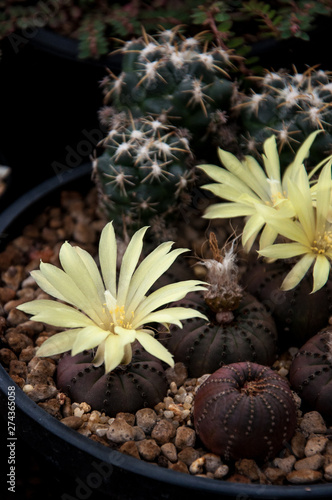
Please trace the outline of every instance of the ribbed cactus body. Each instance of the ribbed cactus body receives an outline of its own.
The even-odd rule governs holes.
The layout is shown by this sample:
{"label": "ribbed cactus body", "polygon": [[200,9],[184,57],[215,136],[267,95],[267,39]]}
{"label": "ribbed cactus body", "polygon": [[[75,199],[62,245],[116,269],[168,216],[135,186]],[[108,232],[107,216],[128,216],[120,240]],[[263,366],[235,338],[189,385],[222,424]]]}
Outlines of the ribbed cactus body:
{"label": "ribbed cactus body", "polygon": [[294,152],[313,131],[321,129],[325,132],[320,134],[311,148],[310,157],[310,166],[314,165],[332,153],[332,80],[329,74],[321,70],[308,69],[304,74],[288,74],[283,71],[268,73],[260,82],[257,92],[253,92],[251,96],[244,96],[241,106],[241,124],[243,137],[242,146],[244,151],[249,154],[262,153],[264,141],[274,133],[276,136],[283,165],[288,165],[294,157]]}
{"label": "ribbed cactus body", "polygon": [[114,416],[119,412],[135,413],[139,409],[145,407],[153,407],[165,397],[168,385],[163,367],[161,362],[141,348],[134,350],[132,362],[127,365],[120,365],[111,372],[105,374],[105,366],[96,367],[92,364],[93,356],[92,352],[82,353],[72,357],[69,353],[65,355],[59,360],[57,371],[57,384],[58,388],[69,395],[74,402],[86,402],[95,410],[104,411],[110,416]]}
{"label": "ribbed cactus body", "polygon": [[315,335],[310,339],[300,348],[293,361],[290,368],[290,381],[293,388],[300,396],[305,407],[311,411],[314,410],[319,412],[330,421],[332,420],[332,328],[328,326]]}
{"label": "ribbed cactus body", "polygon": [[172,127],[164,126],[160,121],[152,119],[124,119],[116,122],[104,141],[105,151],[96,161],[95,168],[96,181],[99,188],[101,203],[109,219],[121,225],[124,221],[133,227],[150,223],[151,218],[156,214],[165,217],[180,208],[182,203],[186,203],[186,195],[195,176],[189,164],[191,156],[187,139]]}
{"label": "ribbed cactus body", "polygon": [[327,324],[332,311],[331,295],[332,291],[332,282],[330,278],[321,289],[312,294],[312,276],[309,272],[294,289],[287,291],[282,291],[280,287],[284,278],[293,266],[286,262],[278,261],[274,263],[265,263],[257,260],[244,276],[244,285],[248,291],[264,303],[273,317],[277,325],[280,348],[288,348],[294,346],[301,346]]}
{"label": "ribbed cactus body", "polygon": [[213,453],[223,456],[227,459],[252,458],[265,459],[273,458],[294,433],[296,425],[296,406],[286,380],[268,367],[259,365],[255,363],[232,363],[221,368],[211,375],[199,388],[195,396],[194,405],[194,423],[196,431],[204,445]]}
{"label": "ribbed cactus body", "polygon": [[183,330],[171,325],[169,334],[163,334],[164,342],[167,348],[174,356],[175,362],[183,362],[188,368],[189,375],[193,377],[199,377],[207,373],[212,373],[225,364],[243,361],[250,361],[271,366],[276,359],[277,349],[277,334],[274,322],[271,316],[261,304],[252,296],[245,293],[238,308],[232,311],[233,318],[230,322],[221,323],[216,321],[216,316],[205,303],[203,296],[195,293],[182,300],[179,305],[196,309],[209,317],[210,321],[194,318],[183,322]]}
{"label": "ribbed cactus body", "polygon": [[229,112],[235,87],[228,76],[227,71],[231,66],[230,57],[228,53],[219,47],[208,48],[198,37],[192,38],[186,38],[176,30],[165,30],[152,37],[144,33],[140,38],[126,43],[120,51],[123,55],[122,71],[118,77],[111,77],[104,83],[107,102],[111,102],[114,107],[120,111],[130,110],[134,117],[151,115],[167,117],[168,121],[175,126],[188,129],[193,136],[193,146],[205,136],[214,113],[218,111]]}

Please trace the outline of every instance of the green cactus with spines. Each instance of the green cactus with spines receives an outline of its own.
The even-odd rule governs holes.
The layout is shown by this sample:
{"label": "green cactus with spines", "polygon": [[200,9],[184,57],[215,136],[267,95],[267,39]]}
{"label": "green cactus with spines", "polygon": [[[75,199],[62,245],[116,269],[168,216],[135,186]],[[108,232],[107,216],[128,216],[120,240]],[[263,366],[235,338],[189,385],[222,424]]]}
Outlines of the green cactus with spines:
{"label": "green cactus with spines", "polygon": [[164,30],[154,36],[148,35],[144,32],[141,37],[125,43],[119,51],[123,54],[122,71],[118,76],[110,74],[108,80],[104,82],[105,92],[105,101],[112,104],[117,110],[129,112],[135,117],[151,115],[155,117],[162,116],[172,125],[188,129],[193,138],[191,144],[195,152],[196,145],[205,141],[207,130],[212,130],[211,123],[220,112],[229,113],[236,90],[236,86],[226,72],[232,68],[232,56],[220,47],[210,47],[199,35],[187,39],[178,29]]}
{"label": "green cactus with spines", "polygon": [[191,164],[192,156],[187,139],[179,129],[165,124],[151,117],[145,118],[135,118],[120,114],[110,116],[110,131],[102,143],[106,151],[94,162],[94,170],[96,183],[99,189],[101,206],[106,213],[107,217],[120,227],[124,224],[126,229],[130,231],[144,224],[150,224],[151,218],[157,215],[166,220],[171,214],[173,218],[181,209],[181,204],[187,202],[186,194],[194,180],[194,171]]}
{"label": "green cactus with spines", "polygon": [[332,153],[332,78],[328,72],[309,68],[306,72],[289,74],[282,70],[275,72],[268,72],[259,82],[258,87],[251,96],[243,95],[241,104],[237,108],[241,109],[239,121],[241,132],[241,149],[247,154],[261,154],[263,150],[263,142],[272,134],[276,134],[281,159],[284,165],[288,165],[297,149],[314,130],[320,129],[325,132],[320,134],[311,149],[310,159],[307,164],[308,169]]}

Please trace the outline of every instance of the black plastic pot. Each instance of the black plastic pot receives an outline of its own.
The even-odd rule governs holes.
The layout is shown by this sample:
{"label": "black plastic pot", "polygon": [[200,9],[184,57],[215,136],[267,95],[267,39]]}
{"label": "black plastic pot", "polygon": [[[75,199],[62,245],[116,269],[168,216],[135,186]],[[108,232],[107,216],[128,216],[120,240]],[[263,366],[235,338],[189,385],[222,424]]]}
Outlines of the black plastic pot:
{"label": "black plastic pot", "polygon": [[[289,499],[329,499],[332,494],[332,484],[293,486],[280,486],[243,484],[197,477],[163,468],[133,458],[99,444],[67,427],[51,416],[30,399],[12,380],[2,366],[0,366],[0,412],[5,420],[5,432],[7,432],[8,398],[8,387],[15,386],[15,416],[16,434],[49,461],[61,480],[65,477],[71,477],[71,494],[62,495],[61,500],[88,499],[151,500],[190,498],[194,500],[204,498],[226,500],[241,500],[262,499],[266,500]],[[62,188],[88,190],[91,185],[91,164],[86,164],[63,175],[62,179],[57,178],[49,179],[22,197],[0,215],[0,233],[3,237],[1,241],[2,246],[19,233],[21,229],[41,207],[55,203]]]}

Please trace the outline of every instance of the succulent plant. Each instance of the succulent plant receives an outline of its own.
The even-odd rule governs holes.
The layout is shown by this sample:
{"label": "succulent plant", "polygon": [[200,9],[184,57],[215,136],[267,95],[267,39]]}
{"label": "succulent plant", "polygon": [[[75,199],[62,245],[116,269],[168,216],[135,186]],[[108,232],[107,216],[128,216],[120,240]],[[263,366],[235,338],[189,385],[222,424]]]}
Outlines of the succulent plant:
{"label": "succulent plant", "polygon": [[189,203],[189,188],[194,181],[194,171],[190,163],[192,158],[187,139],[180,131],[171,126],[166,126],[156,119],[150,118],[143,118],[133,119],[122,115],[121,119],[111,118],[109,132],[103,143],[105,151],[95,162],[94,166],[95,180],[99,190],[101,206],[109,219],[119,226],[124,223],[128,227],[136,229],[142,225],[151,223],[151,219],[156,216],[166,220],[170,214],[174,218],[184,204]]}
{"label": "succulent plant", "polygon": [[203,294],[192,293],[177,303],[183,307],[193,308],[206,316],[209,320],[194,318],[184,321],[182,329],[170,327],[168,332],[160,333],[160,339],[167,348],[174,356],[175,362],[182,362],[187,366],[189,375],[193,377],[199,377],[207,373],[212,373],[225,364],[243,361],[250,361],[271,366],[276,359],[277,351],[277,333],[274,321],[270,314],[258,300],[244,291],[238,284],[238,272],[232,251],[218,259],[207,259],[201,262],[209,269],[205,280],[211,285]]}
{"label": "succulent plant", "polygon": [[332,283],[330,279],[319,291],[311,293],[313,285],[312,275],[307,274],[295,288],[287,291],[281,290],[281,285],[287,274],[293,266],[293,262],[279,261],[273,263],[260,261],[256,261],[249,266],[248,272],[243,277],[243,286],[263,303],[273,317],[277,327],[280,348],[299,347],[326,325],[332,312]]}
{"label": "succulent plant", "polygon": [[263,143],[272,133],[276,135],[280,156],[284,165],[288,164],[301,143],[315,130],[324,130],[325,134],[320,134],[311,149],[311,155],[307,163],[308,169],[332,153],[332,82],[330,74],[322,70],[317,70],[310,68],[302,74],[298,73],[290,74],[282,70],[275,72],[267,72],[265,76],[259,79],[257,92],[253,91],[251,96],[244,95],[240,106],[241,110],[242,148],[245,153],[254,154],[261,153],[263,149]]}
{"label": "succulent plant", "polygon": [[123,55],[122,72],[116,76],[111,73],[108,79],[104,79],[105,102],[110,103],[119,111],[129,112],[136,118],[140,116],[153,116],[161,121],[189,131],[192,137],[191,144],[195,153],[197,147],[224,127],[230,110],[236,87],[229,77],[227,72],[232,66],[232,54],[218,46],[209,49],[207,42],[202,42],[200,35],[187,38],[180,33],[180,27],[170,30],[164,30],[154,36],[144,33],[141,37],[125,43],[119,50]]}
{"label": "succulent plant", "polygon": [[213,453],[224,456],[226,460],[244,458],[268,459],[274,457],[291,438],[295,430],[296,424],[296,405],[287,381],[270,368],[255,363],[243,362],[232,364],[222,367],[210,376],[197,390],[194,401],[194,425],[197,433],[203,444]]}
{"label": "succulent plant", "polygon": [[300,395],[303,405],[310,410],[314,410],[319,412],[327,419],[331,422],[332,416],[332,327],[328,326],[312,337],[300,348],[292,362],[289,374],[291,384],[295,391]]}
{"label": "succulent plant", "polygon": [[66,354],[59,360],[57,370],[57,385],[59,389],[68,395],[75,402],[86,402],[95,410],[103,411],[110,416],[114,416],[119,412],[135,413],[138,409],[146,407],[153,407],[165,397],[168,385],[162,363],[156,358],[143,349],[136,345],[133,350],[133,359],[128,365],[120,365],[111,372],[106,374],[103,366],[96,367],[93,363],[94,354],[90,350],[74,356]]}

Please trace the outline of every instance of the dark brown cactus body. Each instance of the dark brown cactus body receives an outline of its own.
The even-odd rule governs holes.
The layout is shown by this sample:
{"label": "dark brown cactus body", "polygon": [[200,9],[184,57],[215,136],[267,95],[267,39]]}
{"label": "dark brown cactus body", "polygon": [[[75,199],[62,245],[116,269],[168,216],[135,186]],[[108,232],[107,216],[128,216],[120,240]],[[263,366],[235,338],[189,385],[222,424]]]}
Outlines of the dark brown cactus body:
{"label": "dark brown cactus body", "polygon": [[259,261],[251,267],[244,277],[245,281],[244,285],[247,291],[255,296],[266,306],[273,316],[277,326],[280,348],[285,349],[292,346],[301,346],[327,324],[332,311],[332,281],[328,280],[324,287],[312,294],[312,277],[309,272],[293,290],[285,291],[280,290],[281,283],[291,268],[286,262],[278,262],[267,264]]}
{"label": "dark brown cactus body", "polygon": [[200,311],[209,318],[209,322],[199,318],[190,319],[183,322],[183,330],[175,326],[170,326],[170,332],[161,334],[165,346],[174,356],[175,362],[182,362],[187,366],[190,377],[198,377],[207,373],[212,373],[225,364],[243,361],[250,361],[266,365],[272,365],[276,358],[277,350],[277,334],[274,322],[271,316],[261,304],[251,295],[245,293],[238,308],[232,311],[232,319],[228,322],[221,322],[216,320],[217,315],[211,311],[201,294],[191,293],[184,299],[176,304],[193,308]]}
{"label": "dark brown cactus body", "polygon": [[303,404],[311,410],[315,410],[321,413],[327,419],[332,420],[332,327],[328,326],[306,342],[296,355],[291,365],[289,375],[291,384],[296,392],[300,395]]}
{"label": "dark brown cactus body", "polygon": [[244,362],[227,365],[221,368],[211,375],[199,388],[195,396],[194,405],[194,423],[196,431],[205,447],[215,454],[222,455],[226,460],[244,458],[269,459],[276,455],[293,435],[296,425],[296,406],[291,392],[286,381],[270,368],[250,362]]}
{"label": "dark brown cactus body", "polygon": [[59,361],[57,371],[57,384],[58,388],[69,395],[74,402],[86,402],[95,410],[103,411],[110,416],[114,416],[119,412],[135,413],[139,409],[145,407],[153,407],[165,397],[168,386],[163,367],[159,360],[141,348],[134,351],[132,362],[127,365],[121,365],[106,375],[104,365],[95,368],[92,363],[93,355],[90,351],[79,354],[73,357],[69,354],[64,355]]}

